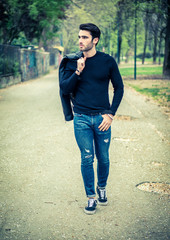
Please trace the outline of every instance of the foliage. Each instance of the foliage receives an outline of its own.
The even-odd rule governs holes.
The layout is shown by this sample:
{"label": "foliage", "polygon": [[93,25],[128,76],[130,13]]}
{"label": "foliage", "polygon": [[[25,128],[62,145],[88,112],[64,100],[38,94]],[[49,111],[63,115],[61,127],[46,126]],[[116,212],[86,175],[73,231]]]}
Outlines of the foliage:
{"label": "foliage", "polygon": [[22,46],[31,45],[33,44],[29,41],[27,39],[24,33],[25,32],[20,32],[18,36],[18,38],[16,38],[11,42],[13,46],[14,45],[19,45]]}
{"label": "foliage", "polygon": [[12,70],[12,72],[14,76],[18,76],[20,71],[20,66],[19,62],[14,62],[11,70]]}
{"label": "foliage", "polygon": [[65,6],[66,7],[70,1],[68,0],[1,0],[0,7],[0,34],[1,42],[10,44],[13,40],[19,37],[22,31],[25,35],[27,40],[31,42],[35,37],[39,42],[45,30],[46,35],[46,39],[50,38],[56,31],[59,23],[59,19],[63,19],[64,15]]}
{"label": "foliage", "polygon": [[91,22],[92,22],[97,25],[98,25],[101,30],[102,33],[101,38],[97,47],[98,50],[102,50],[104,46],[105,47],[107,52],[109,47],[109,43],[111,39],[111,33],[113,33],[113,29],[115,28],[114,24],[114,20],[116,16],[116,9],[114,5],[111,1],[94,0],[90,0],[82,1],[84,0],[76,1],[75,0],[71,2],[73,2],[69,7],[66,12],[66,18],[61,25],[61,32],[63,36],[63,41],[66,53],[76,51],[78,51],[78,30],[80,23]]}
{"label": "foliage", "polygon": [[[80,23],[88,22],[92,22],[98,25],[102,33],[97,49],[102,51],[104,48],[106,53],[108,53],[117,58],[117,49],[120,48],[120,58],[125,57],[128,62],[130,56],[134,56],[134,36],[135,14],[135,9],[137,13],[137,54],[141,54],[143,55],[145,39],[146,23],[148,23],[148,38],[145,51],[153,55],[155,46],[157,55],[162,54],[164,50],[164,43],[166,22],[167,16],[166,12],[167,6],[167,1],[161,0],[121,0],[105,0],[107,1],[99,0],[72,0],[72,3],[66,11],[66,18],[61,25],[60,30],[63,37],[63,41],[65,49],[65,53],[72,52],[78,50],[78,28]],[[156,32],[158,41],[155,43]]]}
{"label": "foliage", "polygon": [[13,74],[11,75],[17,76],[18,76],[18,75],[20,71],[20,67],[19,62],[14,62],[13,59],[6,58],[4,57],[5,58],[0,58],[0,75]]}

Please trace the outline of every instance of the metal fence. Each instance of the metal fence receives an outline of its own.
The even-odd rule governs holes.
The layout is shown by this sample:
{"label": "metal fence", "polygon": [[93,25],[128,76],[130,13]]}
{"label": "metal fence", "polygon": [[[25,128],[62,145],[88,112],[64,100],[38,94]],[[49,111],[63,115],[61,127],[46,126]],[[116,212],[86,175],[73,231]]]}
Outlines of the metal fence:
{"label": "metal fence", "polygon": [[20,72],[20,47],[8,45],[0,45],[0,75],[6,75],[10,74],[15,75],[19,72]]}
{"label": "metal fence", "polygon": [[[48,52],[40,51],[37,49],[21,48],[20,46],[4,45],[0,45],[0,88],[14,84],[18,82],[25,81],[35,78],[49,72],[49,66],[53,66],[58,67],[61,60],[61,55],[59,51],[55,49],[50,49],[52,50]],[[15,78],[21,78],[16,80],[15,79]]]}

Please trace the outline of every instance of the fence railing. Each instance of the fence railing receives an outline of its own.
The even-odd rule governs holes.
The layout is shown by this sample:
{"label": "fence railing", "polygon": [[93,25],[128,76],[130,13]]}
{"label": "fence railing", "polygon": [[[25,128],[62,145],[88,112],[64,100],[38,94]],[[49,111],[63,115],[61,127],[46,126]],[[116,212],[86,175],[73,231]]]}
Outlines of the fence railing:
{"label": "fence railing", "polygon": [[20,73],[20,48],[16,46],[6,45],[0,45],[0,75],[9,75],[7,74],[16,75],[19,71]]}
{"label": "fence railing", "polygon": [[[37,50],[31,49],[21,48],[17,46],[5,45],[0,45],[0,88],[4,87],[5,86],[11,85],[14,83],[9,84],[9,76],[13,76],[14,77],[20,75],[20,80],[17,81],[26,81],[37,77],[48,72],[49,70],[49,66],[55,65],[53,66],[58,67],[59,64],[61,60],[61,55],[55,48],[55,51],[45,52],[44,52]],[[7,83],[5,83],[5,78],[8,78]]]}

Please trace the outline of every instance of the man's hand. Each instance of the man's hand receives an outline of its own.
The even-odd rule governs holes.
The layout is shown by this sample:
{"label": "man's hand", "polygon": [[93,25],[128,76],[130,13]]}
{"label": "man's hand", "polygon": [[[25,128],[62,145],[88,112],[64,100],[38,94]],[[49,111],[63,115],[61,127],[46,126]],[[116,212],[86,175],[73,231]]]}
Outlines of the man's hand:
{"label": "man's hand", "polygon": [[108,114],[104,114],[103,116],[102,114],[103,120],[101,124],[100,124],[98,128],[99,128],[100,131],[107,131],[111,125],[111,124],[113,120],[114,119],[110,118],[113,117],[114,116],[110,114],[111,117],[108,117],[110,116]]}
{"label": "man's hand", "polygon": [[86,57],[83,58],[82,56],[81,58],[77,60],[77,68],[80,73],[82,72],[85,67],[85,65]]}

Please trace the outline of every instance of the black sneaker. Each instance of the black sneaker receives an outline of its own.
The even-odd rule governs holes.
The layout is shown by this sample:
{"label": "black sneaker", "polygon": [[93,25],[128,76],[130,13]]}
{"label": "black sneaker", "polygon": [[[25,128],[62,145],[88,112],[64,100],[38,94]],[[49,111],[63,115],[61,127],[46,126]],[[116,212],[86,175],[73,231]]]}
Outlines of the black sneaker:
{"label": "black sneaker", "polygon": [[96,212],[97,202],[98,201],[92,198],[91,197],[88,201],[88,206],[85,207],[84,210],[85,213],[88,214],[92,215],[93,214]]}
{"label": "black sneaker", "polygon": [[96,190],[99,197],[98,200],[98,204],[101,205],[106,206],[108,203],[106,195],[106,189],[104,188],[100,188],[97,186]]}

